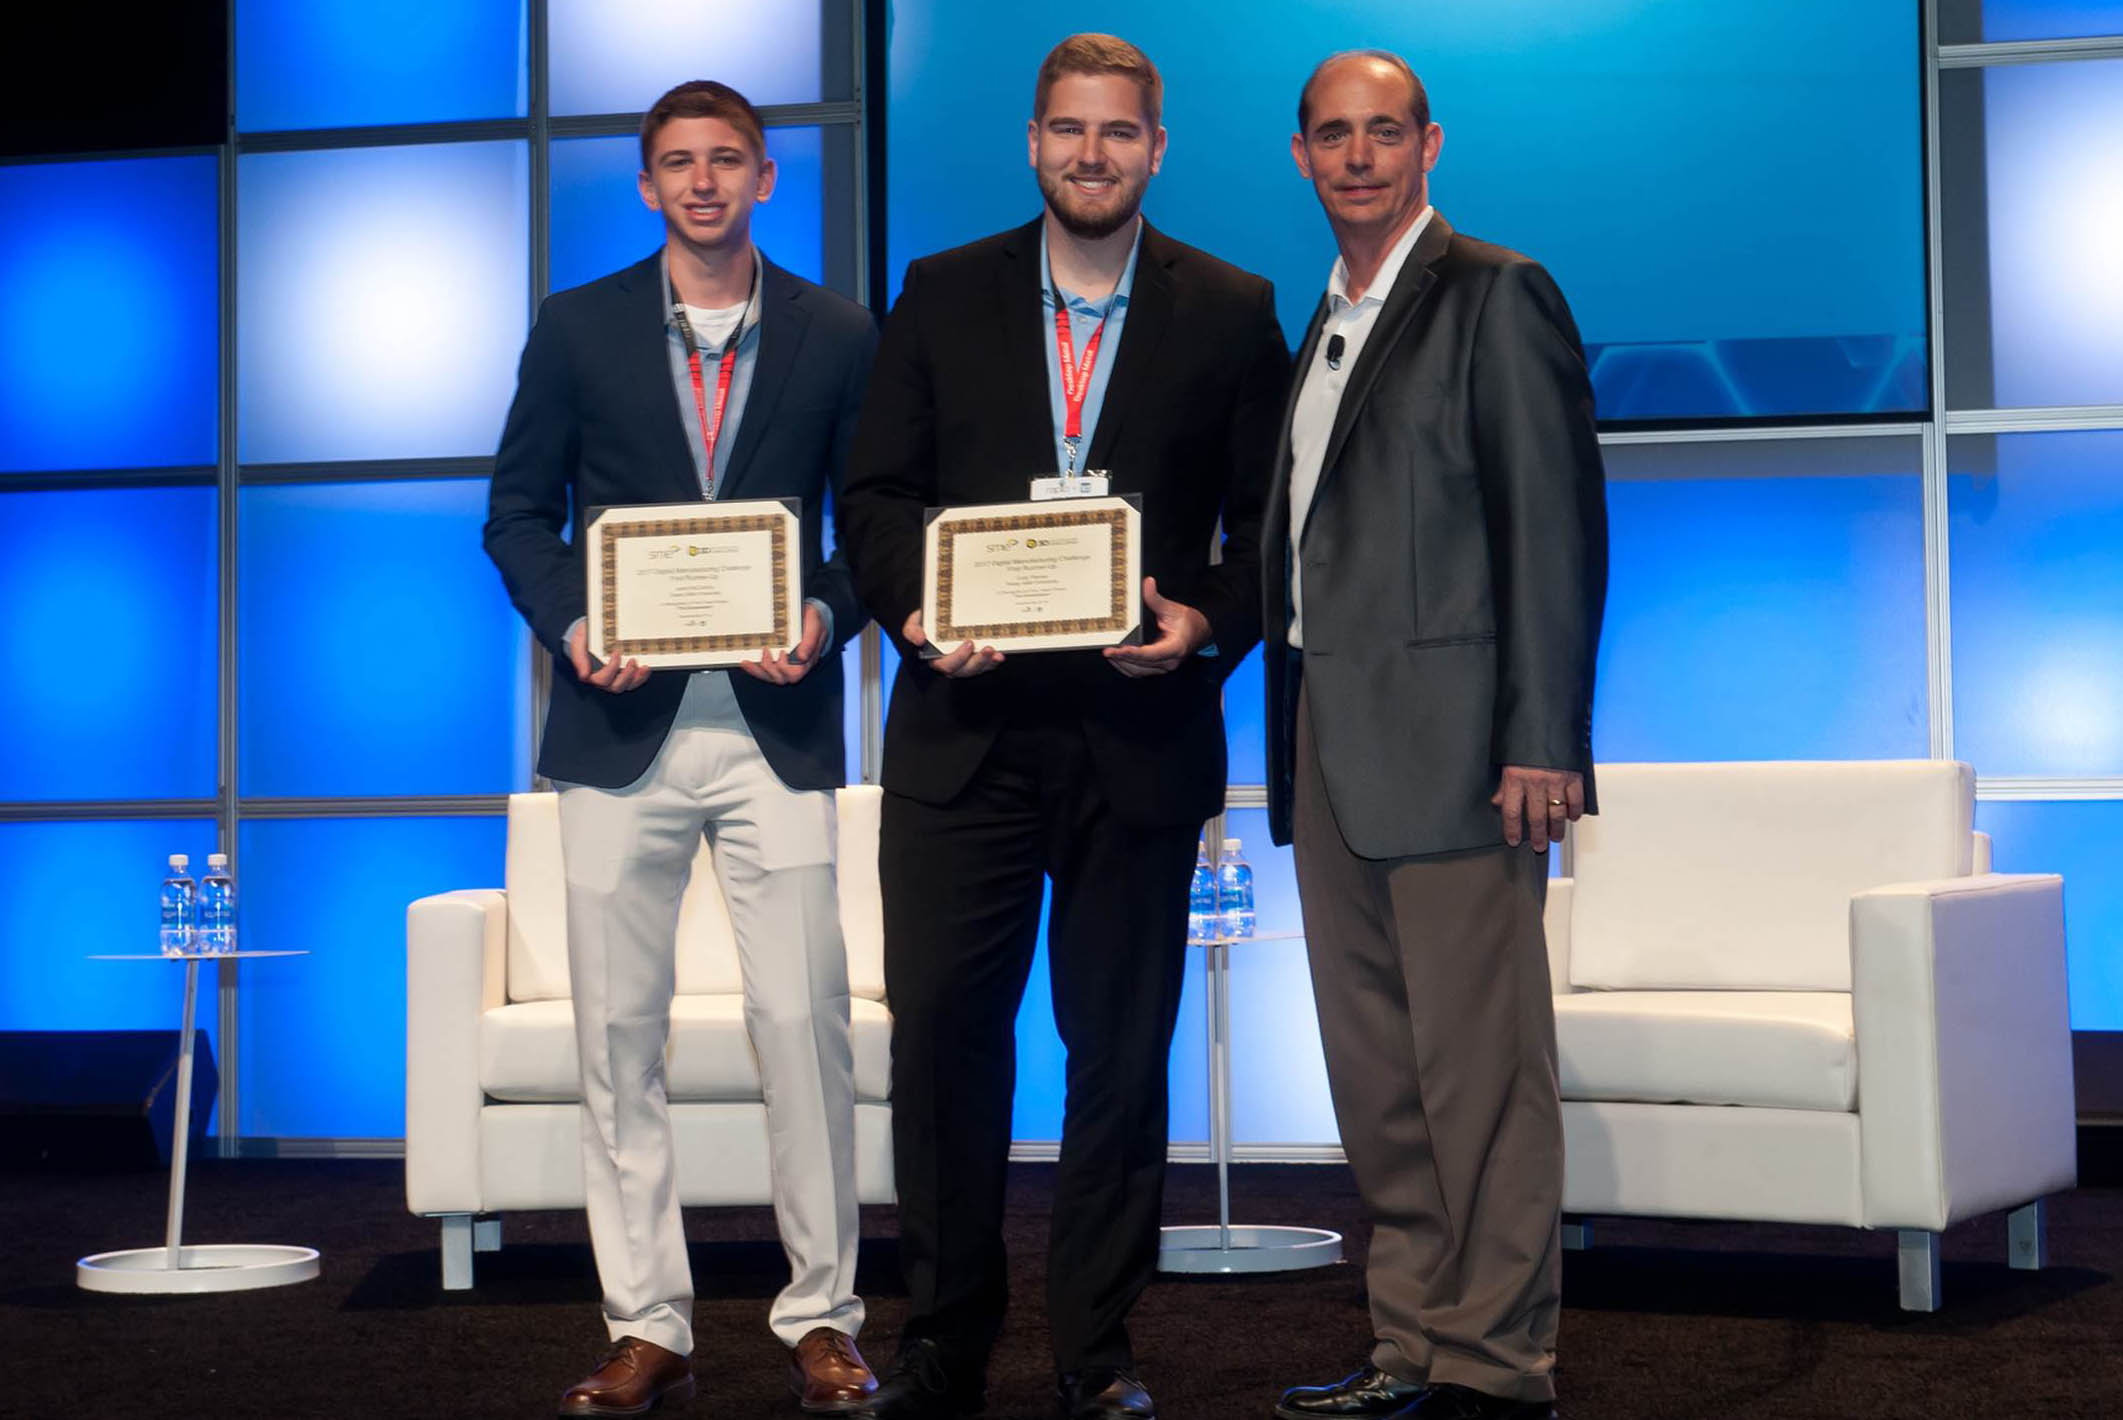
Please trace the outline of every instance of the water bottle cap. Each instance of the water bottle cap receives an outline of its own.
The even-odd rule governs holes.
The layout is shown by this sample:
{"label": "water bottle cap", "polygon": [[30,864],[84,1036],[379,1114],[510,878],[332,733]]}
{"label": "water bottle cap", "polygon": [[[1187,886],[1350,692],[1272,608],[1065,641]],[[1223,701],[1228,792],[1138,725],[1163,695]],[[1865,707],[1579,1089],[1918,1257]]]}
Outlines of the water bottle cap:
{"label": "water bottle cap", "polygon": [[1240,851],[1242,846],[1241,840],[1235,837],[1223,839],[1223,850],[1228,853],[1235,853]]}
{"label": "water bottle cap", "polygon": [[173,868],[184,868],[188,866],[189,860],[186,854],[171,854],[168,859],[168,865]]}
{"label": "water bottle cap", "polygon": [[209,854],[208,865],[214,867],[226,867],[228,863],[228,855],[221,853]]}

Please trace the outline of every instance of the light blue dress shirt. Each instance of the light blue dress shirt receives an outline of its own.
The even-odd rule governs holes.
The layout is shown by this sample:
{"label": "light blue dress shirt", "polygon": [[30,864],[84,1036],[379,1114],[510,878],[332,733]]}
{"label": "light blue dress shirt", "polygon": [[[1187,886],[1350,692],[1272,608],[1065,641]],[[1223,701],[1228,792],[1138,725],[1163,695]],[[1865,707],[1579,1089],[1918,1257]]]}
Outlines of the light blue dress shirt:
{"label": "light blue dress shirt", "polygon": [[[1059,293],[1068,311],[1075,359],[1081,365],[1086,344],[1104,316],[1106,325],[1082,410],[1082,439],[1075,473],[1087,473],[1087,462],[1130,303],[1141,242],[1142,223],[1138,217],[1134,243],[1116,289],[1106,302],[1094,304],[1063,288]],[[1043,221],[1041,235],[1042,327],[1056,454],[1056,471],[1069,472],[1069,450],[1064,434],[1067,413],[1055,329],[1055,285],[1048,253],[1047,232]]]}

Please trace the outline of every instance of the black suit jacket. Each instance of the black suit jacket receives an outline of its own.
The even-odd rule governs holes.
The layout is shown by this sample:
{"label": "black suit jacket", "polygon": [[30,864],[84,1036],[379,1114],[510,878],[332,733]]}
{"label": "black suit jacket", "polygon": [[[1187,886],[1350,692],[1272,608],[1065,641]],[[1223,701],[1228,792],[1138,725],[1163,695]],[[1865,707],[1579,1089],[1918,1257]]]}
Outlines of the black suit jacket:
{"label": "black suit jacket", "polygon": [[[1360,856],[1388,859],[1501,844],[1501,816],[1489,802],[1504,764],[1576,770],[1584,775],[1588,812],[1596,807],[1589,740],[1595,659],[1606,581],[1604,482],[1590,386],[1577,330],[1562,295],[1544,269],[1514,252],[1458,235],[1434,214],[1388,297],[1344,391],[1299,549],[1305,646],[1300,668],[1329,799],[1348,847]],[[1297,387],[1294,381],[1263,533],[1271,835],[1290,840],[1297,677],[1288,647],[1290,425]],[[1303,345],[1298,369],[1307,368],[1326,312],[1324,300]]]}
{"label": "black suit jacket", "polygon": [[[657,256],[545,301],[522,354],[518,386],[497,454],[484,541],[513,601],[555,661],[539,771],[551,779],[619,788],[639,777],[664,743],[683,695],[687,672],[659,670],[634,692],[616,695],[578,682],[565,648],[566,631],[587,609],[585,573],[580,553],[584,510],[619,504],[684,502],[701,496],[681,407],[669,368],[665,319],[669,306]],[[803,592],[833,609],[833,644],[821,663],[794,686],[775,686],[732,671],[731,682],[744,717],[771,768],[792,789],[836,788],[845,778],[840,646],[860,631],[865,619],[843,559],[821,556],[824,498],[840,476],[875,342],[874,323],[862,307],[766,262],[763,266],[759,341],[752,381],[719,491],[727,500],[790,497],[803,501]]]}
{"label": "black suit jacket", "polygon": [[[1141,494],[1143,567],[1163,594],[1203,611],[1220,654],[1193,658],[1166,676],[1126,679],[1093,650],[1014,655],[995,671],[962,681],[937,675],[904,646],[887,721],[883,782],[888,789],[928,803],[947,803],[965,786],[1006,722],[1059,715],[1083,724],[1109,802],[1129,821],[1147,825],[1199,823],[1221,808],[1226,770],[1220,684],[1259,636],[1258,526],[1289,362],[1269,283],[1145,227],[1126,321],[1084,467],[1110,471],[1112,492]],[[923,512],[926,507],[1025,500],[1029,479],[1058,471],[1043,340],[1053,338],[1041,307],[1039,222],[914,262],[885,328],[838,509],[861,595],[894,638],[921,602]],[[1220,516],[1222,563],[1210,562]]]}

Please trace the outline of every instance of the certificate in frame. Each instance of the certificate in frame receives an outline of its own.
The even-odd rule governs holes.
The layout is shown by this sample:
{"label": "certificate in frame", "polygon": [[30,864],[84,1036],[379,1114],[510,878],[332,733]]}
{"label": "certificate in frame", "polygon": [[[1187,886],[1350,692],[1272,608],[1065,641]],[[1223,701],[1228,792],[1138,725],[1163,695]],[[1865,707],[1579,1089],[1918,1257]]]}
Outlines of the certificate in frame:
{"label": "certificate in frame", "polygon": [[721,669],[758,658],[765,650],[786,651],[800,643],[803,622],[800,504],[792,498],[615,506],[592,509],[584,532],[588,603],[586,635],[589,653],[600,661],[633,660],[648,668]]}
{"label": "certificate in frame", "polygon": [[923,627],[930,644],[923,654],[934,658],[965,642],[1007,653],[1103,647],[1139,642],[1143,637],[1141,599],[1141,518],[1139,496],[1131,495],[928,509],[924,534]]}

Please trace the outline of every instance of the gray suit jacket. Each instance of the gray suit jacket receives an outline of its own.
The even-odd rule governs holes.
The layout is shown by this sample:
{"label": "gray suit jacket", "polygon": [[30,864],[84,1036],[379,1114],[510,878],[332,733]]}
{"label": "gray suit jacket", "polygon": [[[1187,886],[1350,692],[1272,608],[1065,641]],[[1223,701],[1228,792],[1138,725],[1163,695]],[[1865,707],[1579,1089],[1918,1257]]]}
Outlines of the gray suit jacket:
{"label": "gray suit jacket", "polygon": [[[1588,812],[1595,807],[1590,742],[1594,667],[1607,573],[1604,481],[1589,381],[1577,330],[1561,293],[1543,268],[1516,253],[1458,235],[1438,214],[1418,240],[1353,370],[1332,431],[1296,561],[1306,618],[1303,657],[1288,649],[1290,423],[1297,389],[1293,386],[1262,534],[1271,835],[1290,841],[1297,682],[1302,678],[1329,799],[1349,848],[1363,857],[1392,858],[1494,846],[1503,842],[1500,815],[1489,802],[1504,764],[1570,769],[1585,774]],[[1325,314],[1324,300],[1302,345],[1297,369],[1308,369]]]}

